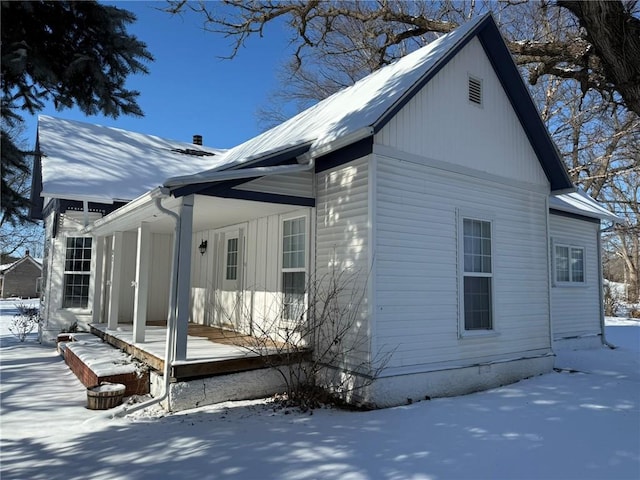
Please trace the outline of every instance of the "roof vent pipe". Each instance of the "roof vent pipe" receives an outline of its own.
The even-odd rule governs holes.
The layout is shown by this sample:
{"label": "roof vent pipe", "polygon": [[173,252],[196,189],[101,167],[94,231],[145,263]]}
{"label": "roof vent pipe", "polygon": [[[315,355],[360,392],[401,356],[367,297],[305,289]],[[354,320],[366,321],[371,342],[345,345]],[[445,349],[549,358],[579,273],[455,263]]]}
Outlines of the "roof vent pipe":
{"label": "roof vent pipe", "polygon": [[201,146],[203,141],[202,135],[195,134],[194,136],[193,134],[193,144]]}

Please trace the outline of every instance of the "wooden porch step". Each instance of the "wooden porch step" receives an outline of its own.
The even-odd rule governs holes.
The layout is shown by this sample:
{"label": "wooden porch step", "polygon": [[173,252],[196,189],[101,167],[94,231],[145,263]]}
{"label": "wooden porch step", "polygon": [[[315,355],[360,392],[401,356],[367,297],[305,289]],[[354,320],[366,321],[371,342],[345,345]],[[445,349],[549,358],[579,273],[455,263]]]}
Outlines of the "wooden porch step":
{"label": "wooden porch step", "polygon": [[149,393],[149,372],[147,368],[132,360],[129,356],[117,349],[101,341],[98,337],[84,335],[81,340],[68,342],[61,348],[65,361],[71,370],[86,387],[98,385],[102,382],[118,383],[126,385],[125,396],[136,395],[143,395]]}

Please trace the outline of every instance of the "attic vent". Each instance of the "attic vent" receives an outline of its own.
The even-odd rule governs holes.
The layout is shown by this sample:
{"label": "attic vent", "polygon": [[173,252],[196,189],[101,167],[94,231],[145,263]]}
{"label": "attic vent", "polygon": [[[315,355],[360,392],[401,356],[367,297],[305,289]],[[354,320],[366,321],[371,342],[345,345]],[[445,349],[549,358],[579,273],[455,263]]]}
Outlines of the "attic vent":
{"label": "attic vent", "polygon": [[473,103],[478,105],[482,105],[482,80],[469,76],[468,81],[468,97],[469,101]]}

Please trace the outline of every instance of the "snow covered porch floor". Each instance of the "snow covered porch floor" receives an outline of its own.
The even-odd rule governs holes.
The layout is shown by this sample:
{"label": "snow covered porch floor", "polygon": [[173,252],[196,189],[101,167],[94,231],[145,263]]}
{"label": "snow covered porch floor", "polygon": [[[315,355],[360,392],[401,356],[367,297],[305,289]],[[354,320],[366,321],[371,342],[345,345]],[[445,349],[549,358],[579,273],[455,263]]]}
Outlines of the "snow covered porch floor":
{"label": "snow covered porch floor", "polygon": [[[251,337],[213,327],[190,323],[188,327],[187,348],[187,359],[173,363],[170,373],[173,382],[204,377],[222,375],[260,369],[280,363],[277,352],[259,354],[248,347],[252,344]],[[145,329],[145,343],[133,343],[133,326],[129,324],[119,324],[117,330],[109,330],[106,324],[91,324],[91,332],[106,342],[122,350],[143,362],[158,372],[164,371],[164,360],[167,330],[165,322],[149,322]],[[299,354],[305,356],[306,352]]]}

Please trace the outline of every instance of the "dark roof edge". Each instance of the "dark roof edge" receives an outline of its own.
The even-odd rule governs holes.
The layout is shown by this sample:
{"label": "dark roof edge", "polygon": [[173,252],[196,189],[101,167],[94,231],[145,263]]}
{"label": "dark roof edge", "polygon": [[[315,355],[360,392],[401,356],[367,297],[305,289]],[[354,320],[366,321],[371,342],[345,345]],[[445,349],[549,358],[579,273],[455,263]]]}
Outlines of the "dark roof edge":
{"label": "dark roof edge", "polygon": [[500,33],[492,16],[491,21],[486,24],[484,28],[478,31],[478,38],[497,75],[532,146],[551,185],[551,190],[555,191],[575,188],[569,176],[562,159],[542,119],[520,74],[513,58]]}

